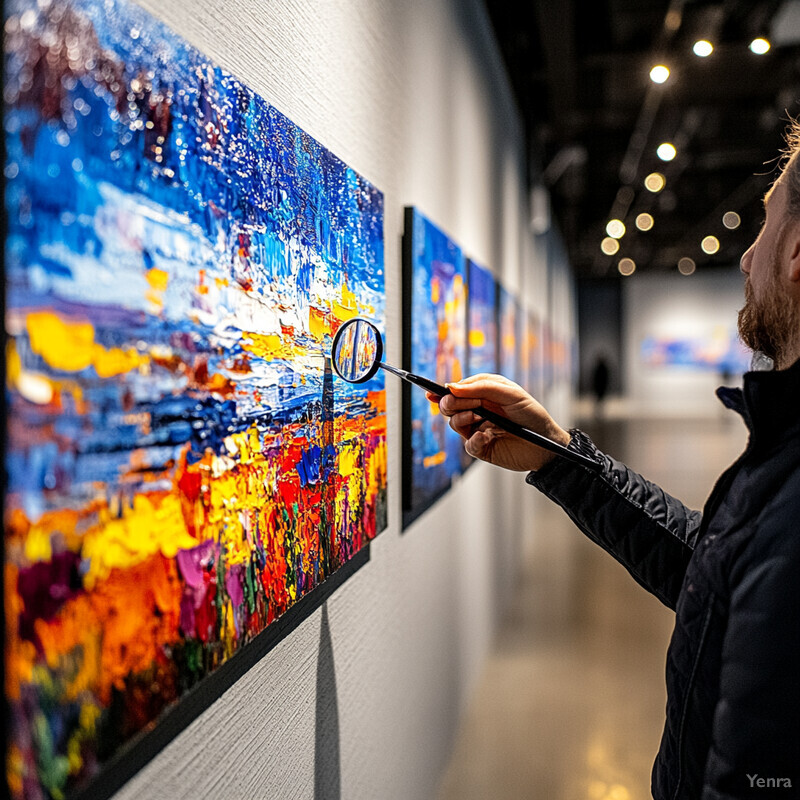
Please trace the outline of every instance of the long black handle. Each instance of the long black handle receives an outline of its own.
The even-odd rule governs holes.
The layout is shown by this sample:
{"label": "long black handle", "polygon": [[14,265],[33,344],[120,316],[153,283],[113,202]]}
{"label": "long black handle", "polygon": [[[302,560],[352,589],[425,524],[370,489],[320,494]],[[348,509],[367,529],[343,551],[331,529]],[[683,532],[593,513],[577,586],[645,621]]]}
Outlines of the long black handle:
{"label": "long black handle", "polygon": [[[573,462],[587,467],[595,471],[599,471],[601,465],[586,456],[568,449],[544,436],[518,424],[499,414],[480,406],[471,410],[477,415],[516,436]],[[423,377],[383,364],[381,365],[400,377],[434,394],[441,396],[452,394],[446,387]]]}

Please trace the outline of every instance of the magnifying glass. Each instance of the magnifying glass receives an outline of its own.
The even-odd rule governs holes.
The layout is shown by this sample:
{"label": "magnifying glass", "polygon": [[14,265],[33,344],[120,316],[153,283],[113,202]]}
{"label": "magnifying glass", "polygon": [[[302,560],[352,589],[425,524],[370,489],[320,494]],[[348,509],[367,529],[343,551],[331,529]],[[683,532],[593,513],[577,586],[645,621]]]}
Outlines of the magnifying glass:
{"label": "magnifying glass", "polygon": [[[383,369],[438,396],[450,395],[450,391],[444,386],[423,377],[389,365],[382,361],[383,353],[383,342],[380,332],[374,324],[362,317],[355,317],[342,324],[335,335],[332,348],[332,368],[339,377],[350,383],[363,383],[371,379],[379,369]],[[510,433],[566,459],[586,466],[596,471],[601,467],[589,458],[567,448],[484,407],[478,407],[471,410],[477,415]]]}

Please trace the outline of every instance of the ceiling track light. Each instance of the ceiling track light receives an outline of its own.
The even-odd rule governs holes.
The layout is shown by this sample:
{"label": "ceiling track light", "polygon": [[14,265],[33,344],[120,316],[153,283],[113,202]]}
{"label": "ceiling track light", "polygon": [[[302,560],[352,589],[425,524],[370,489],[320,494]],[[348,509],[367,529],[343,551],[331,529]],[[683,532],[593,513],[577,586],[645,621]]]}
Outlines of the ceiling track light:
{"label": "ceiling track light", "polygon": [[714,50],[714,46],[709,40],[702,39],[695,42],[693,46],[693,51],[696,56],[703,58],[710,56]]}
{"label": "ceiling track light", "polygon": [[661,160],[666,162],[671,161],[676,157],[677,151],[674,145],[668,142],[664,142],[658,146],[656,153]]}
{"label": "ceiling track light", "polygon": [[651,69],[649,74],[651,81],[657,84],[664,84],[670,76],[670,71],[668,67],[662,64],[660,64],[655,66]]}

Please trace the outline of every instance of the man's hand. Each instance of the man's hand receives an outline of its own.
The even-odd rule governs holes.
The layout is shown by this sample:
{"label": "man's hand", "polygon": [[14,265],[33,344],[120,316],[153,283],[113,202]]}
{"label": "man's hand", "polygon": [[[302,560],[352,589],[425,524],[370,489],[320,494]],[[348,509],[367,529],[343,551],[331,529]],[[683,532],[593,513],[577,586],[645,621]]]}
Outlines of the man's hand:
{"label": "man's hand", "polygon": [[433,402],[438,401],[441,413],[449,419],[450,427],[465,439],[465,449],[472,456],[509,470],[522,471],[538,470],[556,456],[552,453],[515,436],[476,415],[471,409],[483,406],[564,446],[570,442],[570,434],[559,426],[539,403],[517,384],[502,376],[481,373],[467,378],[457,383],[446,384],[452,394],[442,397],[429,393],[427,398]]}

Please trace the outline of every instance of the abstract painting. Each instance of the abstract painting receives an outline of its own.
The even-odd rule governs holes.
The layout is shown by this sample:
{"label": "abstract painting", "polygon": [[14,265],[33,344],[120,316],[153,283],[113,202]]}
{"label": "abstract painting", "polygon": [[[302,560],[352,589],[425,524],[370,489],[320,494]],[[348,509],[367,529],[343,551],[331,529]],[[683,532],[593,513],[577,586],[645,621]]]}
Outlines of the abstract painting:
{"label": "abstract painting", "polygon": [[[404,249],[404,368],[441,384],[463,378],[466,358],[466,265],[461,249],[443,232],[416,209],[407,207],[405,218]],[[421,389],[404,384],[404,484],[403,488],[404,526],[413,521],[450,488],[453,477],[461,473],[463,445],[460,438],[449,426],[435,403],[429,402]]]}
{"label": "abstract painting", "polygon": [[141,9],[120,0],[14,0],[5,4],[6,350],[5,667],[8,726],[7,779],[14,798],[63,798],[92,783],[106,764],[196,687],[350,560],[386,525],[386,425],[383,377],[356,388],[333,377],[327,357],[338,324],[359,313],[384,326],[383,194],[265,101]]}
{"label": "abstract painting", "polygon": [[541,325],[538,315],[533,312],[528,312],[527,317],[526,344],[527,357],[526,361],[527,377],[526,390],[535,397],[541,398],[544,385],[544,355]]}
{"label": "abstract painting", "polygon": [[515,295],[500,285],[498,295],[499,357],[499,372],[510,380],[520,383],[524,380],[520,363],[521,353],[520,331],[521,313],[519,303]]}
{"label": "abstract painting", "polygon": [[642,340],[640,353],[642,362],[648,367],[668,367],[717,372],[732,376],[741,374],[749,370],[752,354],[742,343],[735,330],[720,325],[707,333],[690,337],[649,336]]}
{"label": "abstract painting", "polygon": [[468,327],[467,374],[490,373],[497,373],[497,284],[492,273],[472,260],[468,260],[467,300],[468,314]]}

